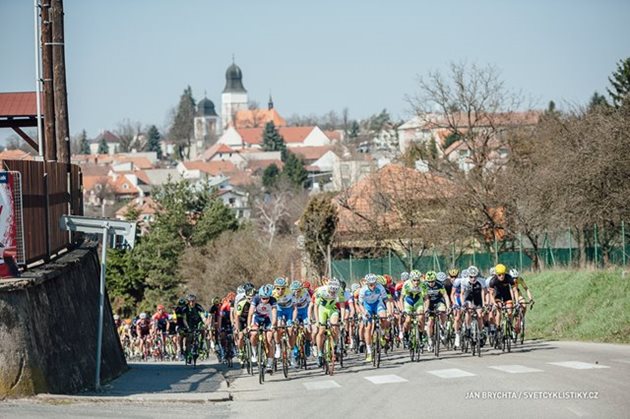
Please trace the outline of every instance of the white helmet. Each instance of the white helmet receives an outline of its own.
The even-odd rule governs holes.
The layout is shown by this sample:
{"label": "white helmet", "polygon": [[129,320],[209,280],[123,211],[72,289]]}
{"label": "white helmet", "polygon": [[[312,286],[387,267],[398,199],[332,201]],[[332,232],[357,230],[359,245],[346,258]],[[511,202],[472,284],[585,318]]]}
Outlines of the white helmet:
{"label": "white helmet", "polygon": [[147,315],[147,314],[143,312],[143,313],[140,314],[139,318],[142,319],[146,319]]}
{"label": "white helmet", "polygon": [[365,275],[365,280],[367,284],[375,284],[377,281],[377,276],[374,274],[370,274],[372,273]]}
{"label": "white helmet", "polygon": [[514,269],[510,269],[509,274],[512,278],[519,278],[520,276],[520,275],[519,271],[513,268]]}
{"label": "white helmet", "polygon": [[469,278],[470,277],[477,277],[479,274],[479,269],[475,266],[470,266],[467,270]]}
{"label": "white helmet", "polygon": [[340,286],[340,284],[339,282],[335,277],[328,282],[328,287],[330,291],[335,292],[339,290]]}

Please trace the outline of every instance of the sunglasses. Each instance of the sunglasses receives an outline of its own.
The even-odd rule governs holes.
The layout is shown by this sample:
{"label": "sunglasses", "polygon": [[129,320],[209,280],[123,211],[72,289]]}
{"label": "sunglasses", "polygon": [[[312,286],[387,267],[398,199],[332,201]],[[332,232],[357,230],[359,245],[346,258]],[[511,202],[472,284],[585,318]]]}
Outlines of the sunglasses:
{"label": "sunglasses", "polygon": [[269,297],[261,297],[261,300],[268,300],[271,298]]}
{"label": "sunglasses", "polygon": [[285,287],[275,287],[275,290],[281,291],[287,288]]}

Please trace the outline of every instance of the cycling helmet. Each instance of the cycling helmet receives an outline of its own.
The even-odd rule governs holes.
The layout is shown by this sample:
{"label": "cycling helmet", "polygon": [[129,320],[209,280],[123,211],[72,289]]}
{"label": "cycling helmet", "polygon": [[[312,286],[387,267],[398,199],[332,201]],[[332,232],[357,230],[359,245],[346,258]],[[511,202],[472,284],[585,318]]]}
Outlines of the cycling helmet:
{"label": "cycling helmet", "polygon": [[475,266],[471,266],[467,269],[468,273],[468,276],[471,277],[477,277],[479,274],[479,269]]}
{"label": "cycling helmet", "polygon": [[467,278],[469,275],[468,269],[465,269],[461,271],[461,275],[459,275],[463,278]]}
{"label": "cycling helmet", "polygon": [[180,298],[178,301],[178,305],[181,306],[185,305],[186,304],[186,300],[184,298]]}
{"label": "cycling helmet", "polygon": [[412,270],[409,274],[409,279],[413,281],[417,281],[421,279],[422,275],[420,271],[416,270]]}
{"label": "cycling helmet", "polygon": [[375,284],[377,281],[377,276],[374,274],[370,273],[365,276],[365,280],[367,284]]}
{"label": "cycling helmet", "polygon": [[121,317],[117,314],[114,314],[113,319],[115,320],[119,320],[120,318]]}
{"label": "cycling helmet", "polygon": [[438,272],[437,275],[437,281],[441,283],[443,283],[447,278],[447,277],[446,273],[442,272]]}
{"label": "cycling helmet", "polygon": [[230,292],[226,295],[225,300],[228,301],[234,301],[236,297],[236,294],[234,292]]}
{"label": "cycling helmet", "polygon": [[308,281],[304,281],[302,285],[303,285],[303,288],[310,289],[311,287],[311,283]]}
{"label": "cycling helmet", "polygon": [[425,275],[425,280],[428,282],[432,282],[436,281],[437,277],[437,276],[436,272],[432,271],[428,271]]}
{"label": "cycling helmet", "polygon": [[507,271],[507,267],[503,264],[497,264],[495,267],[496,276],[497,275],[501,275],[506,273]]}
{"label": "cycling helmet", "polygon": [[377,275],[377,282],[384,286],[386,285],[386,281],[385,277],[381,275]]}
{"label": "cycling helmet", "polygon": [[296,280],[293,280],[290,286],[291,291],[296,291],[302,288],[302,284],[300,281]]}
{"label": "cycling helmet", "polygon": [[510,269],[509,274],[511,277],[515,279],[520,277],[520,274],[518,270],[514,269]]}
{"label": "cycling helmet", "polygon": [[250,288],[245,291],[245,295],[248,297],[252,297],[256,292],[255,288],[251,287],[253,288]]}
{"label": "cycling helmet", "polygon": [[387,286],[389,286],[391,285],[393,281],[390,275],[386,274],[382,276],[385,278]]}
{"label": "cycling helmet", "polygon": [[279,277],[274,280],[274,286],[283,288],[287,286],[287,281],[286,279],[282,277]]}
{"label": "cycling helmet", "polygon": [[243,285],[246,290],[250,288],[255,288],[254,284],[252,282],[248,282]]}
{"label": "cycling helmet", "polygon": [[492,268],[490,268],[489,272],[490,276],[494,276],[496,274],[496,270],[493,266]]}
{"label": "cycling helmet", "polygon": [[270,284],[266,284],[261,287],[259,291],[259,296],[263,298],[269,298],[272,296],[273,292],[273,286]]}
{"label": "cycling helmet", "polygon": [[407,281],[409,278],[409,273],[407,272],[402,272],[400,276],[401,281]]}
{"label": "cycling helmet", "polygon": [[354,292],[355,292],[360,289],[360,284],[357,283],[353,283],[351,286],[351,291]]}
{"label": "cycling helmet", "polygon": [[450,268],[448,272],[448,275],[452,277],[457,277],[459,274],[459,269],[455,268]]}
{"label": "cycling helmet", "polygon": [[161,304],[160,304],[158,305],[157,306],[157,310],[164,310],[165,308],[165,306]]}
{"label": "cycling helmet", "polygon": [[245,292],[245,287],[241,285],[242,286],[238,286],[236,292],[238,294],[244,294]]}
{"label": "cycling helmet", "polygon": [[187,301],[196,301],[196,296],[193,294],[189,294],[187,297]]}
{"label": "cycling helmet", "polygon": [[146,319],[147,315],[147,314],[143,312],[144,313],[140,313],[139,318],[142,319]]}
{"label": "cycling helmet", "polygon": [[338,291],[340,287],[340,285],[339,281],[335,278],[333,278],[333,279],[329,281],[327,285],[329,289],[332,293],[334,293]]}
{"label": "cycling helmet", "polygon": [[338,282],[340,282],[340,288],[343,290],[345,290],[347,285],[346,286],[346,282],[342,280]]}
{"label": "cycling helmet", "polygon": [[220,298],[218,297],[214,297],[212,300],[212,304],[215,305],[220,303]]}

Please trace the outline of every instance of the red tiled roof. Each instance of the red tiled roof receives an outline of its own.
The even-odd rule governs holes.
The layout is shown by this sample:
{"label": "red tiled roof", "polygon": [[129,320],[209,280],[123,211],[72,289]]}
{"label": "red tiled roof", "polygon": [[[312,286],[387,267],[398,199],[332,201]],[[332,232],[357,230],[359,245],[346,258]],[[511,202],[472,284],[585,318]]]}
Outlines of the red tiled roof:
{"label": "red tiled roof", "polygon": [[115,159],[116,162],[121,163],[131,162],[136,167],[143,170],[146,169],[152,169],[153,166],[148,158],[144,157],[121,156],[116,156]]}
{"label": "red tiled roof", "polygon": [[251,184],[254,181],[252,177],[249,173],[244,171],[239,170],[229,174],[229,183],[233,186],[243,186]]}
{"label": "red tiled roof", "polygon": [[309,161],[316,161],[329,151],[332,150],[332,146],[307,146],[305,147],[296,147],[291,149],[291,152],[301,157],[308,162]]}
{"label": "red tiled roof", "polygon": [[13,149],[15,150],[7,150],[0,152],[0,160],[33,160],[33,156],[28,153],[18,149]]}
{"label": "red tiled roof", "polygon": [[96,184],[100,184],[104,185],[108,184],[109,180],[109,178],[105,175],[85,175],[84,173],[83,180],[83,186],[84,190],[89,190],[93,189]]}
{"label": "red tiled roof", "polygon": [[204,151],[200,157],[201,159],[206,161],[211,159],[215,155],[218,153],[232,153],[237,151],[227,145],[222,143],[216,143]]}
{"label": "red tiled roof", "polygon": [[259,170],[263,170],[274,163],[281,171],[283,167],[283,162],[280,160],[271,159],[273,160],[249,160],[247,164],[247,169],[254,173],[255,173]]}
{"label": "red tiled roof", "polygon": [[[37,115],[36,96],[36,92],[11,92],[9,93],[0,93],[0,117],[22,117],[29,116],[33,117]],[[39,97],[43,98],[43,94]]]}
{"label": "red tiled roof", "polygon": [[109,166],[97,165],[90,163],[85,164],[79,164],[84,178],[87,176],[106,176],[109,172],[110,168]]}
{"label": "red tiled roof", "polygon": [[[145,215],[151,215],[156,213],[156,205],[154,201],[151,197],[144,197],[133,200],[115,212],[116,216],[125,217],[130,209],[136,207],[139,211],[138,217],[137,221],[141,221]],[[141,199],[140,203],[136,201]]]}
{"label": "red tiled roof", "polygon": [[120,138],[116,135],[108,130],[106,130],[102,132],[91,142],[99,142],[104,138],[107,143],[120,143]]}
{"label": "red tiled roof", "polygon": [[[315,127],[311,126],[312,127],[282,127],[278,128],[278,132],[283,138],[286,143],[302,143]],[[260,127],[261,128],[249,128],[237,129],[237,131],[245,143],[250,144],[262,144],[263,134],[264,128]]]}
{"label": "red tiled roof", "polygon": [[[138,188],[129,181],[126,176],[120,174],[116,179],[109,182],[113,189],[114,193],[121,194],[136,194],[139,192]],[[123,185],[127,185],[126,187]]]}
{"label": "red tiled roof", "polygon": [[236,112],[234,125],[236,129],[246,128],[263,127],[268,122],[273,122],[276,127],[286,126],[286,122],[284,118],[281,117],[275,109],[268,110],[266,109],[257,109],[251,110],[240,110]]}
{"label": "red tiled roof", "polygon": [[196,160],[190,161],[183,162],[186,169],[191,170],[199,170],[210,175],[215,176],[221,173],[225,174],[233,172],[237,170],[236,166],[232,162],[228,161],[213,161],[207,162],[200,160]]}

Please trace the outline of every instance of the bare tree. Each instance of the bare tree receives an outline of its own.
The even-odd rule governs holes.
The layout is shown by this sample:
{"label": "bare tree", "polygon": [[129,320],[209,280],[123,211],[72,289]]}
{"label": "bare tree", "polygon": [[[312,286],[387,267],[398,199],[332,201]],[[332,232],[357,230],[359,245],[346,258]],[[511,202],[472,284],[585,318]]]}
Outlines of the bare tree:
{"label": "bare tree", "polygon": [[125,119],[119,123],[115,133],[120,139],[120,145],[118,151],[124,153],[130,152],[136,138],[141,131],[141,124],[137,121],[133,122],[129,119]]}
{"label": "bare tree", "polygon": [[271,249],[275,237],[276,237],[281,220],[289,215],[288,206],[290,195],[288,191],[279,191],[273,194],[266,194],[255,200],[255,206],[262,229],[266,232],[269,238],[266,246]]}

